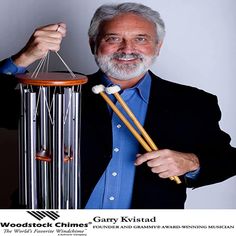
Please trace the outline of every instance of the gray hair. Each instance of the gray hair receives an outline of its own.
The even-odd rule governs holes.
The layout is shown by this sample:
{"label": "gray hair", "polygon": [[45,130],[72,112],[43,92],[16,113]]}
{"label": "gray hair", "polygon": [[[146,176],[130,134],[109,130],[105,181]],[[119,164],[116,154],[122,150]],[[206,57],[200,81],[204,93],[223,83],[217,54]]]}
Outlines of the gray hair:
{"label": "gray hair", "polygon": [[105,4],[99,7],[94,14],[93,18],[92,18],[88,32],[89,38],[93,40],[95,42],[97,39],[98,34],[99,36],[99,28],[102,22],[109,20],[120,14],[127,13],[133,13],[133,14],[141,16],[146,19],[155,24],[156,28],[157,40],[159,41],[163,41],[165,34],[165,26],[164,22],[161,18],[159,12],[152,10],[151,8],[141,4],[129,2],[125,2],[127,3],[117,4]]}

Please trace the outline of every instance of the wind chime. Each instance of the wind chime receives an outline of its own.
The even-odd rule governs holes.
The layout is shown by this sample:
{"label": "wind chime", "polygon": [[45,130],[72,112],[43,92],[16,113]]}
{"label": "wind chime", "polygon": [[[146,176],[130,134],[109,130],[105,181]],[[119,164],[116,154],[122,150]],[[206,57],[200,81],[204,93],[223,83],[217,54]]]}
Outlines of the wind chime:
{"label": "wind chime", "polygon": [[80,182],[80,139],[81,95],[81,85],[87,82],[87,78],[83,76],[75,75],[57,52],[56,53],[66,67],[69,73],[48,73],[49,53],[41,60],[33,73],[22,74],[17,76],[20,85],[21,95],[21,112],[19,133],[20,147],[20,205],[30,209],[80,209],[80,193],[81,189]]}

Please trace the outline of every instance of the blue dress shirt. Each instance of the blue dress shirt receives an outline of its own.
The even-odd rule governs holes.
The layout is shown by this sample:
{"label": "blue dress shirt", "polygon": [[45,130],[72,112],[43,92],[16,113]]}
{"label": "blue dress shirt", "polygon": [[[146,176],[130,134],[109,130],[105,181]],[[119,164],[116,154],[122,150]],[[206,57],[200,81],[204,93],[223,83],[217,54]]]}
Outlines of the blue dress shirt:
{"label": "blue dress shirt", "polygon": [[13,60],[10,58],[9,58],[4,61],[3,65],[1,65],[0,69],[0,73],[12,75],[21,74],[19,73],[24,73],[26,72],[26,68],[25,67],[21,67],[14,64]]}

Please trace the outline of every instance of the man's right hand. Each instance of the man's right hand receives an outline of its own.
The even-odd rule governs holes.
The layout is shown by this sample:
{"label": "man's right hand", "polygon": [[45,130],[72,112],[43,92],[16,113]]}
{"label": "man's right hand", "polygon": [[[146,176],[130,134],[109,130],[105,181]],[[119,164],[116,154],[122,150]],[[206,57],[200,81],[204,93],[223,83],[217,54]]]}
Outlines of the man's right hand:
{"label": "man's right hand", "polygon": [[38,28],[35,31],[32,35],[24,48],[18,53],[12,57],[13,61],[17,66],[26,67],[28,66],[37,60],[42,58],[46,55],[49,50],[54,51],[59,51],[61,42],[63,38],[66,34],[66,25],[63,23],[59,23],[57,24],[52,24]]}

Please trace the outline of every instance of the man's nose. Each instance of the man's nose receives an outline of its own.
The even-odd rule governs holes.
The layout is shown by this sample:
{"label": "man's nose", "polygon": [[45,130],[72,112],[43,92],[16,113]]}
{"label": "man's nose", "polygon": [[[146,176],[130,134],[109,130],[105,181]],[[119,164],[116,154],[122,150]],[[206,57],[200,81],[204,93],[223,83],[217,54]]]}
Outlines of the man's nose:
{"label": "man's nose", "polygon": [[123,40],[120,45],[119,50],[126,53],[130,53],[134,52],[135,47],[134,43],[130,40]]}

